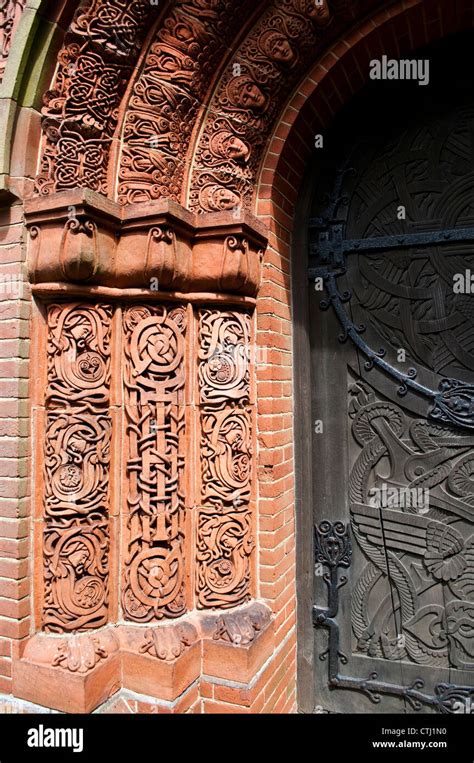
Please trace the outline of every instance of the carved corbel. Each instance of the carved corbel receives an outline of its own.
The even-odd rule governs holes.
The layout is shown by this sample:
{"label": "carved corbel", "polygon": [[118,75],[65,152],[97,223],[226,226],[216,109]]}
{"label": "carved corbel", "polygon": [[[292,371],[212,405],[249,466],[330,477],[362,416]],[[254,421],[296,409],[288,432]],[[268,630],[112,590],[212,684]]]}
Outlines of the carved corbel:
{"label": "carved corbel", "polygon": [[49,197],[30,198],[25,204],[25,217],[29,234],[27,259],[29,276],[31,283],[65,282],[74,283],[105,283],[114,261],[117,236],[120,224],[120,207],[98,194],[87,189],[77,189],[70,192],[62,192]]}
{"label": "carved corbel", "polygon": [[172,290],[187,293],[207,292],[255,297],[260,284],[262,256],[267,244],[266,227],[247,212],[232,213],[224,212],[195,215],[174,202],[166,200],[121,206],[86,188],[29,199],[25,204],[26,221],[29,232],[28,255],[29,277],[34,285],[47,284],[58,292],[64,284],[95,285],[125,290],[130,289],[161,293]]}
{"label": "carved corbel", "polygon": [[59,254],[60,266],[64,281],[87,281],[96,274],[99,264],[97,241],[97,225],[91,220],[72,217],[66,221],[61,238]]}

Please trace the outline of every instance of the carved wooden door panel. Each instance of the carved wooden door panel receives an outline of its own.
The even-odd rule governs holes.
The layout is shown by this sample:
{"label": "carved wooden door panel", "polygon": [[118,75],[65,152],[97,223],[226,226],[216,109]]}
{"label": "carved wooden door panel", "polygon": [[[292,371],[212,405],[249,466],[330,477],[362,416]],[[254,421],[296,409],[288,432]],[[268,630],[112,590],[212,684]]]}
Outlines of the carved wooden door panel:
{"label": "carved wooden door panel", "polygon": [[474,260],[474,106],[464,103],[411,120],[388,138],[357,139],[337,170],[329,160],[321,178],[316,213],[310,224],[310,267],[312,355],[315,558],[314,602],[316,695],[319,709],[340,712],[463,712],[474,691],[474,297],[470,294]]}

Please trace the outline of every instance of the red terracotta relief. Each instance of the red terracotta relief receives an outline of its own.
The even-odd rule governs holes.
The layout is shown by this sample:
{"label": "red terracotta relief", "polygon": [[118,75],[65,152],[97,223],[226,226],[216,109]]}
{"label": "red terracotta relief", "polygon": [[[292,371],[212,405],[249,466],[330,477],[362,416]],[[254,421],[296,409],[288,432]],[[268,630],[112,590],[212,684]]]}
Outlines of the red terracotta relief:
{"label": "red terracotta relief", "polygon": [[262,152],[281,104],[295,84],[321,40],[322,30],[331,22],[331,11],[326,0],[319,8],[310,0],[276,0],[251,32],[228,67],[216,91],[202,136],[195,152],[189,199],[189,206],[197,212],[218,211],[241,206],[249,209],[255,188],[255,178]]}
{"label": "red terracotta relief", "polygon": [[223,506],[216,508],[202,508],[199,512],[197,535],[197,591],[199,608],[217,607],[228,608],[236,606],[249,600],[250,568],[249,558],[254,546],[252,537],[251,516],[249,510],[225,510]]}
{"label": "red terracotta relief", "polygon": [[110,325],[112,310],[108,305],[67,304],[51,305],[48,312],[48,385],[46,394],[47,418],[44,457],[44,522],[43,545],[44,581],[43,629],[54,632],[73,631],[99,627],[107,622],[109,533],[108,528],[108,497],[111,421],[108,412],[108,402],[110,378]]}
{"label": "red terracotta relief", "polygon": [[178,625],[151,629],[147,630],[144,635],[144,639],[139,648],[139,653],[146,653],[160,660],[169,661],[175,660],[178,657],[188,648],[198,640],[198,633],[195,627],[190,623],[185,622]]}
{"label": "red terracotta relief", "polygon": [[164,197],[179,200],[183,183],[186,154],[194,126],[212,75],[225,51],[254,5],[248,0],[220,0],[210,3],[205,0],[190,0],[177,3],[164,22],[148,52],[143,69],[133,91],[125,121],[119,176],[118,200],[122,203],[132,203]]}
{"label": "red terracotta relief", "polygon": [[199,510],[197,534],[197,594],[199,607],[233,607],[249,599],[250,557],[253,548],[252,517],[249,507],[252,472],[252,454],[251,409],[249,405],[250,387],[249,354],[250,346],[250,318],[247,314],[231,311],[201,310],[199,317],[199,334],[200,342],[198,379],[201,407],[201,506]]}
{"label": "red terracotta relief", "polygon": [[80,4],[65,39],[65,43],[58,57],[58,69],[53,88],[46,94],[43,115],[44,144],[40,171],[37,181],[37,189],[41,194],[82,186],[106,193],[106,173],[111,142],[117,122],[118,106],[125,90],[131,70],[137,58],[146,31],[156,18],[159,8],[151,4],[148,0],[90,0]]}
{"label": "red terracotta relief", "polygon": [[218,619],[216,623],[213,639],[218,641],[221,640],[232,644],[244,646],[252,643],[267,626],[271,620],[271,612],[263,604],[255,603],[245,610],[232,614],[221,615]]}
{"label": "red terracotta relief", "polygon": [[61,642],[57,645],[56,650],[51,662],[52,666],[58,666],[73,673],[86,673],[93,668],[99,662],[108,658],[110,654],[117,652],[119,648],[119,638],[109,631],[104,633],[99,636],[85,635],[78,637],[70,637]]}
{"label": "red terracotta relief", "polygon": [[45,590],[44,597],[43,628],[51,632],[76,631],[104,626],[107,621],[108,589],[108,552],[109,544],[107,520],[92,521],[73,519],[47,522],[44,537]]}
{"label": "red terracotta relief", "polygon": [[134,306],[127,309],[124,316],[124,371],[129,452],[127,468],[129,482],[128,495],[128,536],[124,575],[123,606],[127,619],[144,622],[165,617],[179,617],[186,609],[184,590],[184,520],[185,408],[184,404],[186,311],[184,307],[156,307]]}
{"label": "red terracotta relief", "polygon": [[96,406],[107,405],[109,397],[110,375],[110,325],[112,314],[112,307],[105,305],[92,305],[76,303],[71,305],[50,305],[48,312],[48,345],[47,350],[48,372],[48,383],[46,401],[47,407],[54,408],[84,405],[89,411]]}
{"label": "red terracotta relief", "polygon": [[200,314],[199,381],[201,403],[224,403],[231,400],[238,401],[248,400],[250,392],[249,377],[250,317],[245,313],[204,310]]}

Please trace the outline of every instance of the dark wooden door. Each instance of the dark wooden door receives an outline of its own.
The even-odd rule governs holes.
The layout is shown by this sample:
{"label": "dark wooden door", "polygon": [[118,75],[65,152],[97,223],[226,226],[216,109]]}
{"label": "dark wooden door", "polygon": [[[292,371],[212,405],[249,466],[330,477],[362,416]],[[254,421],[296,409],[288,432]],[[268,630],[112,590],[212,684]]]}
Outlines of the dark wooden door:
{"label": "dark wooden door", "polygon": [[472,87],[431,101],[431,108],[415,108],[385,133],[366,124],[360,135],[325,159],[310,227],[310,323],[311,327],[315,553],[314,628],[317,710],[340,712],[469,712],[474,699],[474,111]]}

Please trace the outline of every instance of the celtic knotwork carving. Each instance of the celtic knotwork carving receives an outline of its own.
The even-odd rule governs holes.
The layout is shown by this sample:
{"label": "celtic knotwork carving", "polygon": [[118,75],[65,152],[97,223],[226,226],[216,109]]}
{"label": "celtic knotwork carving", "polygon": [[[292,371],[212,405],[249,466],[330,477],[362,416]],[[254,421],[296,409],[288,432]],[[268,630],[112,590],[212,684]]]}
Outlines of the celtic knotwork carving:
{"label": "celtic knotwork carving", "polygon": [[109,306],[74,303],[70,305],[51,305],[48,312],[48,384],[46,398],[47,405],[57,407],[76,405],[93,406],[106,404],[108,400],[108,389],[110,381],[110,326],[112,310]]}
{"label": "celtic knotwork carving", "polygon": [[224,504],[238,506],[248,503],[250,496],[250,485],[252,462],[251,427],[251,412],[249,408],[226,408],[222,410],[213,410],[206,407],[202,413],[202,436],[201,447],[202,469],[202,499],[205,504],[210,503],[220,506]]}
{"label": "celtic knotwork carving", "polygon": [[254,544],[252,534],[252,518],[249,509],[226,510],[213,507],[199,509],[197,533],[197,588],[198,604],[199,608],[214,607],[234,607],[247,601],[250,597],[249,585],[250,581],[250,557]]}
{"label": "celtic knotwork carving", "polygon": [[0,4],[0,83],[3,79],[4,73],[10,50],[13,34],[26,4],[26,0],[3,0]]}
{"label": "celtic knotwork carving", "polygon": [[185,610],[184,587],[184,491],[185,415],[184,399],[186,311],[181,307],[174,308],[134,306],[125,310],[124,321],[125,364],[124,373],[128,425],[127,429],[129,454],[127,464],[129,483],[128,502],[129,510],[126,567],[124,575],[123,605],[127,619],[146,621],[156,618],[180,616]]}
{"label": "celtic knotwork carving", "polygon": [[44,535],[43,550],[45,572],[44,576],[45,588],[44,592],[43,625],[45,630],[54,632],[73,631],[99,627],[107,623],[108,577],[107,579],[109,542],[107,521],[86,522],[75,519],[68,520],[48,522]]}
{"label": "celtic knotwork carving", "polygon": [[117,123],[118,107],[130,74],[130,69],[137,57],[148,24],[153,23],[159,9],[145,0],[92,0],[80,4],[58,57],[58,67],[53,89],[46,94],[43,111],[44,144],[37,189],[44,194],[77,186],[85,186],[104,193],[107,191],[106,174],[111,140]]}
{"label": "celtic knotwork carving", "polygon": [[[141,73],[134,87],[125,121],[119,179],[118,198],[121,203],[131,203],[157,198],[161,196],[179,200],[184,174],[186,153],[198,113],[207,91],[212,74],[231,40],[252,8],[250,0],[222,0],[210,4],[201,0],[190,0],[176,4],[157,33],[148,53]],[[229,133],[224,150],[232,151],[233,135]]]}
{"label": "celtic knotwork carving", "polygon": [[252,433],[252,408],[250,404],[251,322],[249,314],[234,311],[200,310],[199,315],[199,359],[198,374],[201,409],[201,491],[200,500],[203,507],[199,514],[197,544],[197,560],[198,568],[197,591],[199,607],[217,606],[230,607],[246,601],[249,596],[250,556],[253,546],[251,527],[252,513],[249,507],[253,464]]}
{"label": "celtic knotwork carving", "polygon": [[45,515],[52,517],[77,515],[90,515],[95,512],[106,513],[107,509],[109,474],[111,421],[108,415],[99,413],[74,415],[60,412],[56,413],[51,412],[48,416],[45,451]]}
{"label": "celtic knotwork carving", "polygon": [[200,398],[203,403],[207,402],[220,403],[226,401],[247,401],[250,393],[249,387],[250,343],[250,317],[245,313],[202,310],[199,317],[199,374]]}

